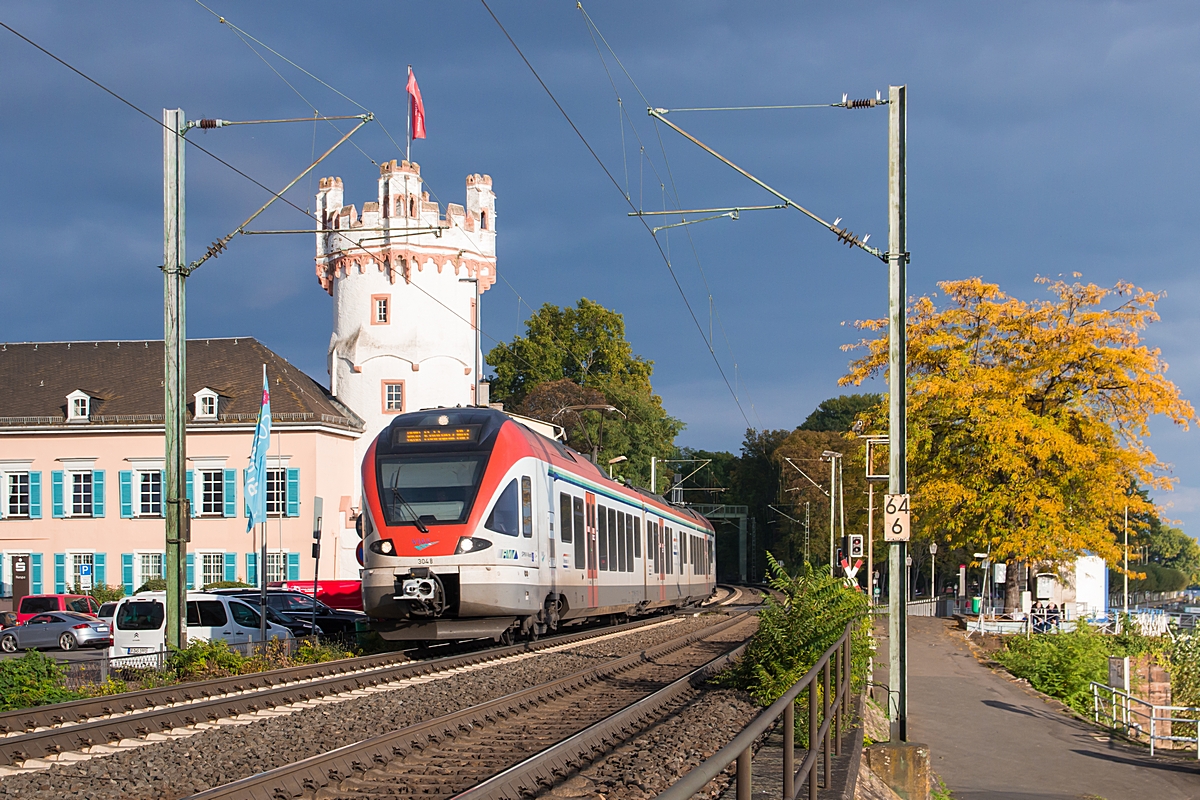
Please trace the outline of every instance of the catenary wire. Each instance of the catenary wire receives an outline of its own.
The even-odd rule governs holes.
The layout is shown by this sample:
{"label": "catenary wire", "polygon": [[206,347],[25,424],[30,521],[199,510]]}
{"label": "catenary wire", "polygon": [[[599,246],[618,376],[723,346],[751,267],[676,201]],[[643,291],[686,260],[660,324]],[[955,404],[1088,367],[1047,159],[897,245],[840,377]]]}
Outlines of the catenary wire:
{"label": "catenary wire", "polygon": [[[596,40],[597,35],[648,108],[651,104],[648,99],[614,50],[580,2],[576,3],[585,21],[603,67],[620,105],[621,98],[603,55]],[[738,368],[737,359],[735,355],[705,271],[702,265],[691,231],[685,230],[698,269],[701,275],[710,303],[710,318],[715,315],[735,370],[735,383],[737,382]],[[674,197],[677,210],[682,208],[681,200],[661,135],[661,128],[655,123],[655,130]],[[753,413],[761,428],[762,421],[757,412],[755,404],[747,387],[746,394]],[[641,145],[644,146],[631,118],[630,124]],[[713,349],[711,333],[707,341],[711,353]]]}
{"label": "catenary wire", "polygon": [[[485,0],[479,0],[557,108],[597,163],[633,210],[637,210],[623,192],[619,183],[603,162],[528,59]],[[700,335],[704,339],[704,332],[695,313],[663,248],[651,231],[644,219],[639,218],[654,241]],[[715,364],[748,428],[753,428],[721,364],[709,348]]]}

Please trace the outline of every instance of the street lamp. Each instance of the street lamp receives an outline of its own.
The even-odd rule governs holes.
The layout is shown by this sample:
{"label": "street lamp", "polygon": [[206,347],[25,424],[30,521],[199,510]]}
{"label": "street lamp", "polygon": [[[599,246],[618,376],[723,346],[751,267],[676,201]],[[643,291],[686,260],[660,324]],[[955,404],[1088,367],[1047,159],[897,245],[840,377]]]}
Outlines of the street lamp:
{"label": "street lamp", "polygon": [[935,559],[934,558],[936,555],[938,547],[937,542],[931,542],[929,546],[929,552],[931,556],[931,596],[936,603]]}
{"label": "street lamp", "polygon": [[[559,416],[568,411],[596,410],[605,413],[615,412],[627,419],[627,415],[619,409],[612,405],[608,404],[581,404],[566,406],[561,408],[552,415],[551,421],[557,420]],[[592,444],[591,462],[596,465],[600,447],[600,443]],[[602,444],[603,422],[603,413],[601,417],[600,438]],[[583,428],[584,434],[591,444],[590,439],[587,434],[586,428]]]}
{"label": "street lamp", "polygon": [[610,480],[613,476],[613,466],[618,463],[624,462],[628,460],[627,456],[621,455],[608,460],[609,470],[609,474]]}

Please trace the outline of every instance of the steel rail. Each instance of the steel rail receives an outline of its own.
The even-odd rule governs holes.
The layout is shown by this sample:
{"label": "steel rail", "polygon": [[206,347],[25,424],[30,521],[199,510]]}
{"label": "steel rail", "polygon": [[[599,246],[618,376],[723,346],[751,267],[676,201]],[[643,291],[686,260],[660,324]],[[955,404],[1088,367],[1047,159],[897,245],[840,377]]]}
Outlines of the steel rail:
{"label": "steel rail", "polygon": [[594,760],[595,756],[641,731],[652,721],[661,716],[665,708],[685,697],[743,653],[748,645],[743,644],[703,665],[665,687],[478,785],[456,796],[462,800],[515,800],[534,795],[541,789],[551,786]]}
{"label": "steel rail", "polygon": [[430,744],[468,732],[478,726],[538,704],[550,698],[569,693],[681,649],[747,620],[750,612],[740,612],[724,622],[576,673],[446,715],[423,721],[392,732],[358,742],[281,767],[244,778],[190,796],[187,800],[275,800],[280,797],[292,797],[315,793],[357,773],[382,766],[392,759],[425,748]]}
{"label": "steel rail", "polygon": [[[423,661],[385,664],[372,668],[349,670],[344,662],[332,662],[334,669],[313,679],[282,682],[286,673],[296,674],[311,667],[295,668],[133,693],[143,708],[117,716],[98,717],[68,724],[65,715],[59,726],[41,730],[36,729],[0,738],[0,765],[7,765],[130,738],[141,738],[149,734],[306,700],[486,662],[644,627],[664,619],[662,617],[513,645]],[[85,701],[75,701],[64,706],[87,704],[119,714],[115,709],[130,705],[125,694]],[[202,691],[212,692],[201,699],[163,707],[175,697],[194,697]],[[30,710],[53,714],[56,706]],[[217,696],[220,689],[227,693]]]}

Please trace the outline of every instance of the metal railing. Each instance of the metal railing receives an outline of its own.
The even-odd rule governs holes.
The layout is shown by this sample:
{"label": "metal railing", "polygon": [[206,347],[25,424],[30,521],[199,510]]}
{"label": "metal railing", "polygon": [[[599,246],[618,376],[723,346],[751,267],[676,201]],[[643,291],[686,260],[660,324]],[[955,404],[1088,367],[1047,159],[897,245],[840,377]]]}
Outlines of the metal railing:
{"label": "metal railing", "polygon": [[[749,723],[733,740],[657,796],[658,800],[687,800],[736,761],[737,800],[751,800],[753,745],[782,718],[783,750],[783,800],[796,800],[807,783],[809,800],[816,800],[818,789],[828,785],[831,773],[831,755],[841,755],[843,719],[849,715],[851,684],[851,634],[854,623],[848,623],[840,638],[825,652],[811,669],[781,697]],[[808,751],[798,770],[795,766],[795,701],[808,689]],[[818,779],[823,774],[825,786],[820,786]],[[837,684],[831,695],[831,680]]]}
{"label": "metal railing", "polygon": [[[1194,707],[1156,705],[1131,695],[1125,691],[1092,681],[1091,686],[1093,697],[1093,717],[1095,722],[1116,730],[1121,729],[1129,739],[1149,741],[1150,755],[1154,755],[1157,742],[1178,742],[1197,747],[1197,759],[1200,760],[1200,708]],[[1195,736],[1174,736],[1175,725],[1194,726]]]}

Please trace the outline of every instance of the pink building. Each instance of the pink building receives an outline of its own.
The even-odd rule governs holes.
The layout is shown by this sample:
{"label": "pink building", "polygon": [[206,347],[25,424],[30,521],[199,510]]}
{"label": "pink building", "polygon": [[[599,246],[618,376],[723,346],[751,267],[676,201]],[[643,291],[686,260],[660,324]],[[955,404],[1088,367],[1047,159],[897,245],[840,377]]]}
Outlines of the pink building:
{"label": "pink building", "polygon": [[[12,343],[0,347],[0,516],[0,595],[70,591],[90,565],[94,582],[123,586],[127,593],[162,573],[165,531],[163,516],[163,351],[161,341]],[[187,487],[193,515],[187,561],[187,583],[195,588],[220,580],[258,581],[259,530],[247,534],[243,481],[261,398],[262,368],[266,365],[271,388],[273,430],[268,462],[267,580],[305,580],[313,578],[313,497],[323,498],[321,578],[357,577],[355,507],[359,493],[354,452],[364,422],[316,382],[252,338],[189,340],[187,351],[189,409],[186,442],[189,464]]]}

